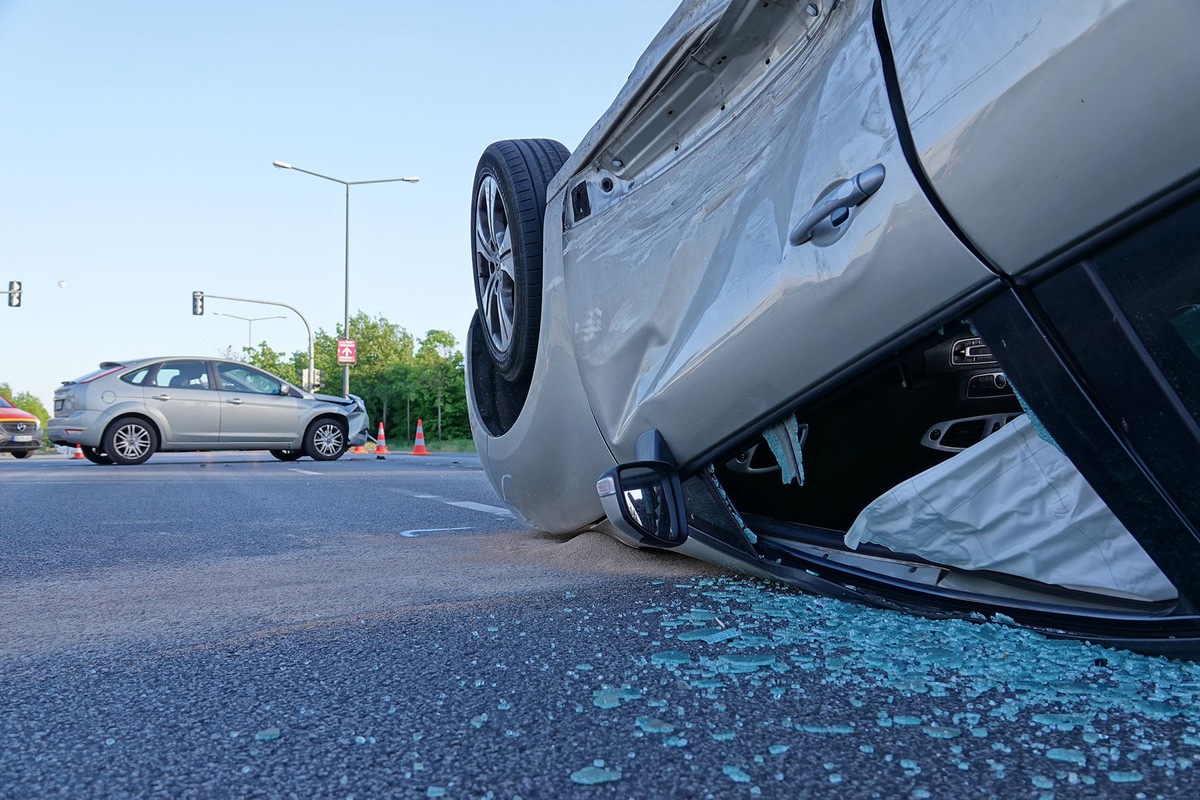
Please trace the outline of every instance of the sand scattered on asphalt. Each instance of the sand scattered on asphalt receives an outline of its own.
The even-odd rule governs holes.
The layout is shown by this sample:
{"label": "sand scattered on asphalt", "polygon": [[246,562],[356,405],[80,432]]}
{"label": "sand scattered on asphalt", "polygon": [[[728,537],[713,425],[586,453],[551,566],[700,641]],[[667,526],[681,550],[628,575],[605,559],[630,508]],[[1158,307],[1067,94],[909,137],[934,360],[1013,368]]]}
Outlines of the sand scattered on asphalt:
{"label": "sand scattered on asphalt", "polygon": [[336,542],[283,554],[166,566],[144,565],[86,571],[75,575],[17,582],[0,595],[0,659],[30,659],[58,652],[141,644],[154,648],[199,645],[206,641],[308,625],[403,613],[427,606],[593,587],[630,577],[677,578],[724,574],[720,569],[684,556],[631,549],[596,531],[570,535],[499,531],[485,536],[442,533],[409,538],[387,535],[348,534]]}

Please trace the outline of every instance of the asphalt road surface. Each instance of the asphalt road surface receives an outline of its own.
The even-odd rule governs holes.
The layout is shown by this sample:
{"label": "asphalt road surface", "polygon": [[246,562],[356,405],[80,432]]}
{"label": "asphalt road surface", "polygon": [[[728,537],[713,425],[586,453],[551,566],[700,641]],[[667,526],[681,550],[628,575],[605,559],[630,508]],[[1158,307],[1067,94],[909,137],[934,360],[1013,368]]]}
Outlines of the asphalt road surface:
{"label": "asphalt road surface", "polygon": [[282,462],[257,454],[157,456],[141,467],[102,467],[60,456],[0,460],[0,797],[609,798],[721,798],[1200,797],[1200,666],[1061,641],[991,623],[937,622],[810,597],[675,556],[633,551],[594,533],[558,537],[524,530],[498,502],[473,456],[354,456],[332,463]]}

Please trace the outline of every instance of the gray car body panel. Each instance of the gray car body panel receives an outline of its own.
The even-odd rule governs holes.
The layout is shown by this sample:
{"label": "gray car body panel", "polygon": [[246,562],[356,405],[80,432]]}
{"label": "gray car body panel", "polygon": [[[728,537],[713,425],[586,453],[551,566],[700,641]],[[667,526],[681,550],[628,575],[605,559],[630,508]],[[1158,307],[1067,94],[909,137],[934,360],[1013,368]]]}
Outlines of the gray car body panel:
{"label": "gray car body panel", "polygon": [[[904,331],[996,279],[951,233],[929,204],[904,159],[888,103],[867,1],[835,5],[826,24],[774,57],[772,65],[738,97],[729,97],[725,115],[699,120],[701,129],[641,175],[621,174],[620,198],[568,229],[562,255],[574,348],[593,413],[618,460],[632,460],[634,441],[648,429],[659,429],[679,460],[686,461],[727,441],[750,421],[765,419],[807,388],[871,353]],[[847,224],[841,239],[827,246],[789,243],[789,231],[830,187],[879,163],[887,169],[884,184]],[[647,139],[624,130],[609,139]]]}
{"label": "gray car body panel", "polygon": [[1175,0],[1115,0],[1103,3],[1074,0],[883,0],[883,5],[904,103],[917,152],[938,196],[969,238],[1001,271],[1018,273],[1200,169],[1200,150],[1195,143],[1200,120],[1200,52],[1194,37],[1200,26],[1200,4]]}
{"label": "gray car body panel", "polygon": [[[513,426],[501,437],[492,436],[481,420],[473,391],[467,391],[472,433],[479,454],[494,489],[525,524],[541,531],[567,531],[579,529],[603,517],[599,498],[592,488],[598,475],[616,464],[597,428],[581,383],[572,344],[572,326],[566,310],[561,258],[550,257],[562,248],[561,214],[565,201],[563,192],[549,200],[545,236],[546,257],[543,263],[543,308],[538,349],[529,398]],[[469,333],[466,368],[469,374],[473,368],[475,326]]]}
{"label": "gray car body panel", "polygon": [[130,387],[134,389],[140,388],[147,408],[159,428],[162,447],[185,446],[189,447],[214,445],[219,442],[223,411],[220,393],[212,389],[188,388]]}

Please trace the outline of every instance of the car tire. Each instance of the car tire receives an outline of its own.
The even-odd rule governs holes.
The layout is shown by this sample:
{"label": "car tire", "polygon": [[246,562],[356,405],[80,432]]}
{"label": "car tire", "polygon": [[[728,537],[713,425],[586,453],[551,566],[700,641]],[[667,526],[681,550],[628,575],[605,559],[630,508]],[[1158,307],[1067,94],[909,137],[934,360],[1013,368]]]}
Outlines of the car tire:
{"label": "car tire", "polygon": [[12,454],[15,458],[23,459],[29,457],[33,451],[26,450],[24,451],[13,451]]}
{"label": "car tire", "polygon": [[151,457],[158,447],[158,435],[154,428],[143,419],[136,417],[124,417],[118,419],[108,427],[103,438],[103,451],[117,465],[134,465],[143,463]]}
{"label": "car tire", "polygon": [[86,446],[81,446],[82,453],[85,458],[95,464],[102,465],[110,465],[114,463],[112,459],[108,455],[97,448]]}
{"label": "car tire", "polygon": [[284,462],[290,462],[300,459],[304,454],[304,452],[299,450],[271,450],[270,454],[277,459]]}
{"label": "car tire", "polygon": [[345,452],[347,448],[347,436],[345,424],[334,419],[327,418],[315,420],[306,431],[304,442],[304,452],[313,459],[319,461],[331,461],[340,458]]}
{"label": "car tire", "polygon": [[474,282],[482,332],[497,374],[510,383],[529,383],[536,355],[540,323],[542,292],[542,238],[547,186],[568,158],[570,152],[559,142],[546,139],[501,140],[488,146],[478,162],[472,195],[472,241]]}

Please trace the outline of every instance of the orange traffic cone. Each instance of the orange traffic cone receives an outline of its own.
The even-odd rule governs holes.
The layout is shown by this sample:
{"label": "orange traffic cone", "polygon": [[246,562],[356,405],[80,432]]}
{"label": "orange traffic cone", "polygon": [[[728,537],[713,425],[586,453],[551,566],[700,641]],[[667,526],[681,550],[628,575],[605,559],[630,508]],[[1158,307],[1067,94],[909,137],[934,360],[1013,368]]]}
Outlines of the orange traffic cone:
{"label": "orange traffic cone", "polygon": [[360,444],[353,447],[350,451],[351,454],[364,454],[367,452],[365,446]]}
{"label": "orange traffic cone", "polygon": [[71,457],[73,459],[77,459],[81,460],[85,458],[80,445],[77,444]]}
{"label": "orange traffic cone", "polygon": [[382,461],[389,452],[386,445],[384,426],[382,422],[381,422],[378,429],[377,446],[375,451],[376,459]]}
{"label": "orange traffic cone", "polygon": [[428,455],[430,454],[426,448],[425,444],[422,424],[422,420],[418,419],[416,431],[414,448],[410,455]]}

